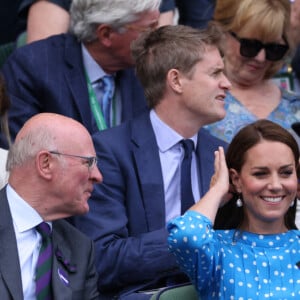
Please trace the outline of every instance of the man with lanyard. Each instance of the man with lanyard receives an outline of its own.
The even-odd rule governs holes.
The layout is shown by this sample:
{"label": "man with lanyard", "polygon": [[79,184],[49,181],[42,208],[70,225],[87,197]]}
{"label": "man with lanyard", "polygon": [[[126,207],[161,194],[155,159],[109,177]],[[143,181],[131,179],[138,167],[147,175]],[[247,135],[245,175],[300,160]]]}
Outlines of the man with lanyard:
{"label": "man with lanyard", "polygon": [[[53,112],[68,116],[79,121],[92,133],[118,124],[137,115],[147,109],[143,91],[136,77],[132,68],[134,64],[130,51],[130,45],[143,31],[150,30],[156,27],[158,22],[160,0],[113,1],[99,0],[93,2],[74,0],[70,10],[71,23],[70,28],[70,33],[53,36],[17,49],[13,55],[7,61],[2,70],[8,86],[8,91],[11,101],[11,107],[9,113],[9,122],[10,130],[13,140],[25,121],[33,115],[42,112]],[[107,75],[113,75],[113,84],[106,85],[104,78]],[[108,93],[109,104],[104,105],[102,98]],[[103,114],[104,106],[108,115]],[[105,119],[110,121],[106,124]]]}

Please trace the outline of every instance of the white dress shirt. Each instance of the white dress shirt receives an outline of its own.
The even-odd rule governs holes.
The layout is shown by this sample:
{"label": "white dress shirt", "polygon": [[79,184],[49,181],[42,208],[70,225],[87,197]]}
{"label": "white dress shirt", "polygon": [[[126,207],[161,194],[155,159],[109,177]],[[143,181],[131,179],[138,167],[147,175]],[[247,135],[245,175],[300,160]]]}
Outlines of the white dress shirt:
{"label": "white dress shirt", "polygon": [[[165,199],[166,217],[166,223],[170,221],[171,219],[180,215],[181,214],[180,183],[181,172],[180,168],[184,155],[184,150],[182,144],[179,142],[184,138],[162,121],[158,116],[154,110],[150,110],[150,119],[156,138],[158,146],[163,178]],[[191,168],[192,176],[192,189],[194,197],[197,201],[200,197],[197,160],[196,156],[194,151],[192,158],[192,164]],[[194,143],[195,148],[196,150],[198,134],[197,134],[190,138]]]}
{"label": "white dress shirt", "polygon": [[43,220],[37,212],[25,201],[18,195],[12,187],[8,183],[7,190],[7,197],[13,221],[14,228],[16,236],[19,259],[21,270],[21,274],[23,290],[24,300],[36,300],[35,293],[35,269],[41,244],[41,237],[34,227],[41,223]]}

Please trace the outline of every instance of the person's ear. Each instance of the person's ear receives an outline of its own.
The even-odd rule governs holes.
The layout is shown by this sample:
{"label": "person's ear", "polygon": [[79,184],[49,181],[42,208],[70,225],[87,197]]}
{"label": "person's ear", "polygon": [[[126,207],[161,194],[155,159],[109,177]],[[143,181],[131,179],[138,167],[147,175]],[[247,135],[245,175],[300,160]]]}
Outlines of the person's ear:
{"label": "person's ear", "polygon": [[241,189],[240,176],[238,172],[236,170],[232,168],[230,168],[229,171],[229,175],[233,186],[235,190],[235,192],[240,193],[241,193]]}
{"label": "person's ear", "polygon": [[46,179],[51,179],[53,170],[52,169],[52,159],[51,154],[47,151],[40,151],[36,156],[36,166],[38,174],[42,177]]}
{"label": "person's ear", "polygon": [[167,74],[167,82],[169,86],[173,91],[177,93],[181,93],[182,91],[182,84],[181,75],[179,71],[180,70],[174,69],[170,69]]}
{"label": "person's ear", "polygon": [[111,35],[112,35],[114,31],[109,25],[105,24],[100,24],[97,29],[96,32],[97,37],[100,42],[104,45],[108,47],[111,45]]}

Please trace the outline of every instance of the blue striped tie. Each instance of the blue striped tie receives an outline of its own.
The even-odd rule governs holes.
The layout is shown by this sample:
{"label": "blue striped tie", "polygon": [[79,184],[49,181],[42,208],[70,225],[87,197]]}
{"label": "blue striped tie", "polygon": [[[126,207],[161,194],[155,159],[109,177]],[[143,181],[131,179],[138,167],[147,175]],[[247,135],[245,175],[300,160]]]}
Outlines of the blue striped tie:
{"label": "blue striped tie", "polygon": [[114,80],[113,76],[109,75],[107,75],[102,78],[102,83],[103,83],[102,87],[103,91],[103,95],[101,103],[101,106],[104,118],[106,122],[107,128],[111,127],[110,113],[111,109],[111,103],[113,98],[114,92]]}
{"label": "blue striped tie", "polygon": [[47,223],[43,222],[36,226],[36,230],[41,234],[42,238],[42,242],[36,267],[36,300],[51,300],[52,298],[51,284],[52,268],[52,254],[51,229]]}

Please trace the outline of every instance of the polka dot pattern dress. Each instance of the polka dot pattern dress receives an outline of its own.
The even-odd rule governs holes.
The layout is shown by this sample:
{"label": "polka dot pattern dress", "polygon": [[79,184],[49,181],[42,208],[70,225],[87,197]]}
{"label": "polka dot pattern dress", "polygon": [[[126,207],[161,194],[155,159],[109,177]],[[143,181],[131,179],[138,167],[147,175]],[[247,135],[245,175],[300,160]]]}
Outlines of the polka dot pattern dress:
{"label": "polka dot pattern dress", "polygon": [[300,264],[300,230],[291,230],[286,233],[266,235],[261,235],[234,230],[213,230],[211,221],[206,217],[194,211],[189,211],[182,216],[174,219],[168,224],[169,236],[168,240],[170,251],[174,253],[181,268],[188,274],[195,285],[202,300],[220,299],[225,300],[257,300],[274,299],[279,300],[300,299],[300,269],[296,263]]}

